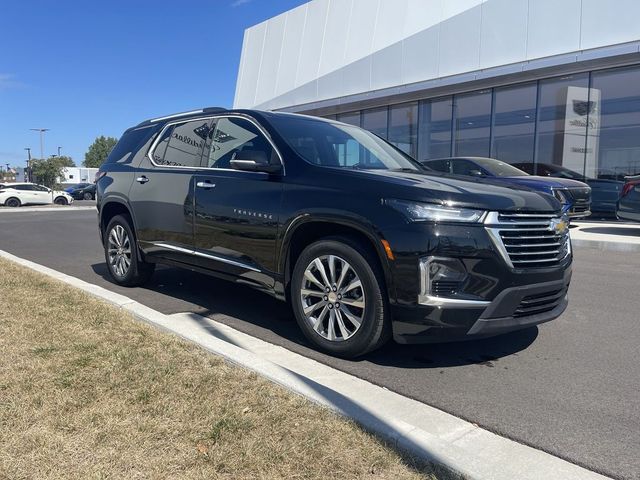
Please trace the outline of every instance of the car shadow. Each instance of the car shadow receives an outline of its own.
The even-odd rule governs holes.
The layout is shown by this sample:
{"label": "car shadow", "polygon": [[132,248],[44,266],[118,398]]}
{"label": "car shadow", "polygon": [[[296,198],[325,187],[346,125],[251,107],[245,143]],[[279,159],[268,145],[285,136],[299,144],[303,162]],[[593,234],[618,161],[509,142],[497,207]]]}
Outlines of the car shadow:
{"label": "car shadow", "polygon": [[[306,339],[298,327],[290,307],[267,294],[245,286],[187,270],[171,267],[159,266],[150,282],[139,288],[180,300],[184,309],[177,308],[174,313],[188,311],[223,323],[244,332],[319,361],[336,366],[346,363],[355,364],[369,363],[384,366],[419,369],[451,367],[476,364],[491,367],[502,357],[516,354],[531,345],[538,335],[538,328],[534,327],[491,338],[438,344],[401,345],[392,341],[378,350],[353,360],[338,359],[318,352]],[[93,271],[107,281],[111,282],[105,262],[92,265]],[[204,330],[213,335],[213,331]]]}

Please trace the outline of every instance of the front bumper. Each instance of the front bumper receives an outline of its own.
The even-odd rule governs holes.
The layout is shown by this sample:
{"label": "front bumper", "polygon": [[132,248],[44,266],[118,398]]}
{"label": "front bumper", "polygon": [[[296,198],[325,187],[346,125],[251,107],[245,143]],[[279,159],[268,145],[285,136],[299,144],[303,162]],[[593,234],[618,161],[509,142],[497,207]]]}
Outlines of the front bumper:
{"label": "front bumper", "polygon": [[399,343],[429,343],[489,337],[529,327],[553,320],[563,313],[568,303],[568,289],[571,279],[572,272],[570,267],[565,270],[562,279],[553,281],[505,288],[490,304],[475,307],[471,304],[465,305],[443,304],[439,306],[416,306],[412,307],[392,306],[393,324],[393,337]]}

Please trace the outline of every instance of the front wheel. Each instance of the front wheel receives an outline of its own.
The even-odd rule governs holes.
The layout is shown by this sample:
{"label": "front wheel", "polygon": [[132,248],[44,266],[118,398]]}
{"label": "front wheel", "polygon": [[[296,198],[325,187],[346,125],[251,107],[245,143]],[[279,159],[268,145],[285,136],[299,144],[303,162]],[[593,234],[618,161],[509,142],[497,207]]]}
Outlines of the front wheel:
{"label": "front wheel", "polygon": [[57,197],[54,201],[55,204],[58,205],[67,205],[68,203],[67,199],[64,197]]}
{"label": "front wheel", "polygon": [[83,195],[83,199],[86,200],[93,200],[93,194],[89,192],[85,192]]}
{"label": "front wheel", "polygon": [[136,243],[130,220],[127,216],[117,215],[111,220],[106,228],[104,246],[105,258],[110,275],[117,284],[128,287],[139,286],[147,282],[151,277],[155,269],[155,264],[146,262],[142,259]]}
{"label": "front wheel", "polygon": [[291,286],[291,301],[296,320],[306,337],[319,348],[333,355],[350,358],[362,355],[379,347],[389,338],[390,326],[384,281],[376,259],[356,242],[345,237],[318,241],[308,246],[299,257],[294,268]]}

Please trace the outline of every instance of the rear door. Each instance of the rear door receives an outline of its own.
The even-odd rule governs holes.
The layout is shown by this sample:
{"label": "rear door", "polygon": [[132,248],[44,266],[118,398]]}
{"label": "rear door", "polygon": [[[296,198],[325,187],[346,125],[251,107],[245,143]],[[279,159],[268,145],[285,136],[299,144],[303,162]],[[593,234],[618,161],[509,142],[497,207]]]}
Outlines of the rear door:
{"label": "rear door", "polygon": [[157,255],[183,262],[190,262],[193,256],[193,208],[194,174],[200,167],[203,149],[208,135],[211,130],[211,119],[201,119],[178,121],[166,125],[152,145],[148,155],[142,160],[136,172],[129,196],[137,231],[138,241],[143,251],[149,255]]}
{"label": "rear door", "polygon": [[207,267],[229,275],[245,277],[250,282],[273,286],[272,274],[276,271],[275,257],[279,215],[283,191],[282,174],[270,174],[262,172],[241,171],[233,169],[230,162],[242,150],[262,151],[272,163],[280,165],[282,160],[273,145],[256,123],[246,118],[235,116],[217,118],[212,142],[205,160],[206,171],[198,172],[195,179],[195,209],[194,224],[196,253]]}

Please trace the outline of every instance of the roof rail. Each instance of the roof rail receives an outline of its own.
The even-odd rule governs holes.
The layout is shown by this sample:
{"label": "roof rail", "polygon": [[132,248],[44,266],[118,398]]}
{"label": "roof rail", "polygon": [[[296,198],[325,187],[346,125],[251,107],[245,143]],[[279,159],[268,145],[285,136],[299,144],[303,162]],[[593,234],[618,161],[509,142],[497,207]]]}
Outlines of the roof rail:
{"label": "roof rail", "polygon": [[201,109],[183,112],[173,114],[165,116],[154,118],[141,122],[138,126],[154,123],[165,120],[187,116],[202,113],[220,113],[226,111],[226,109],[219,107],[206,107]]}

